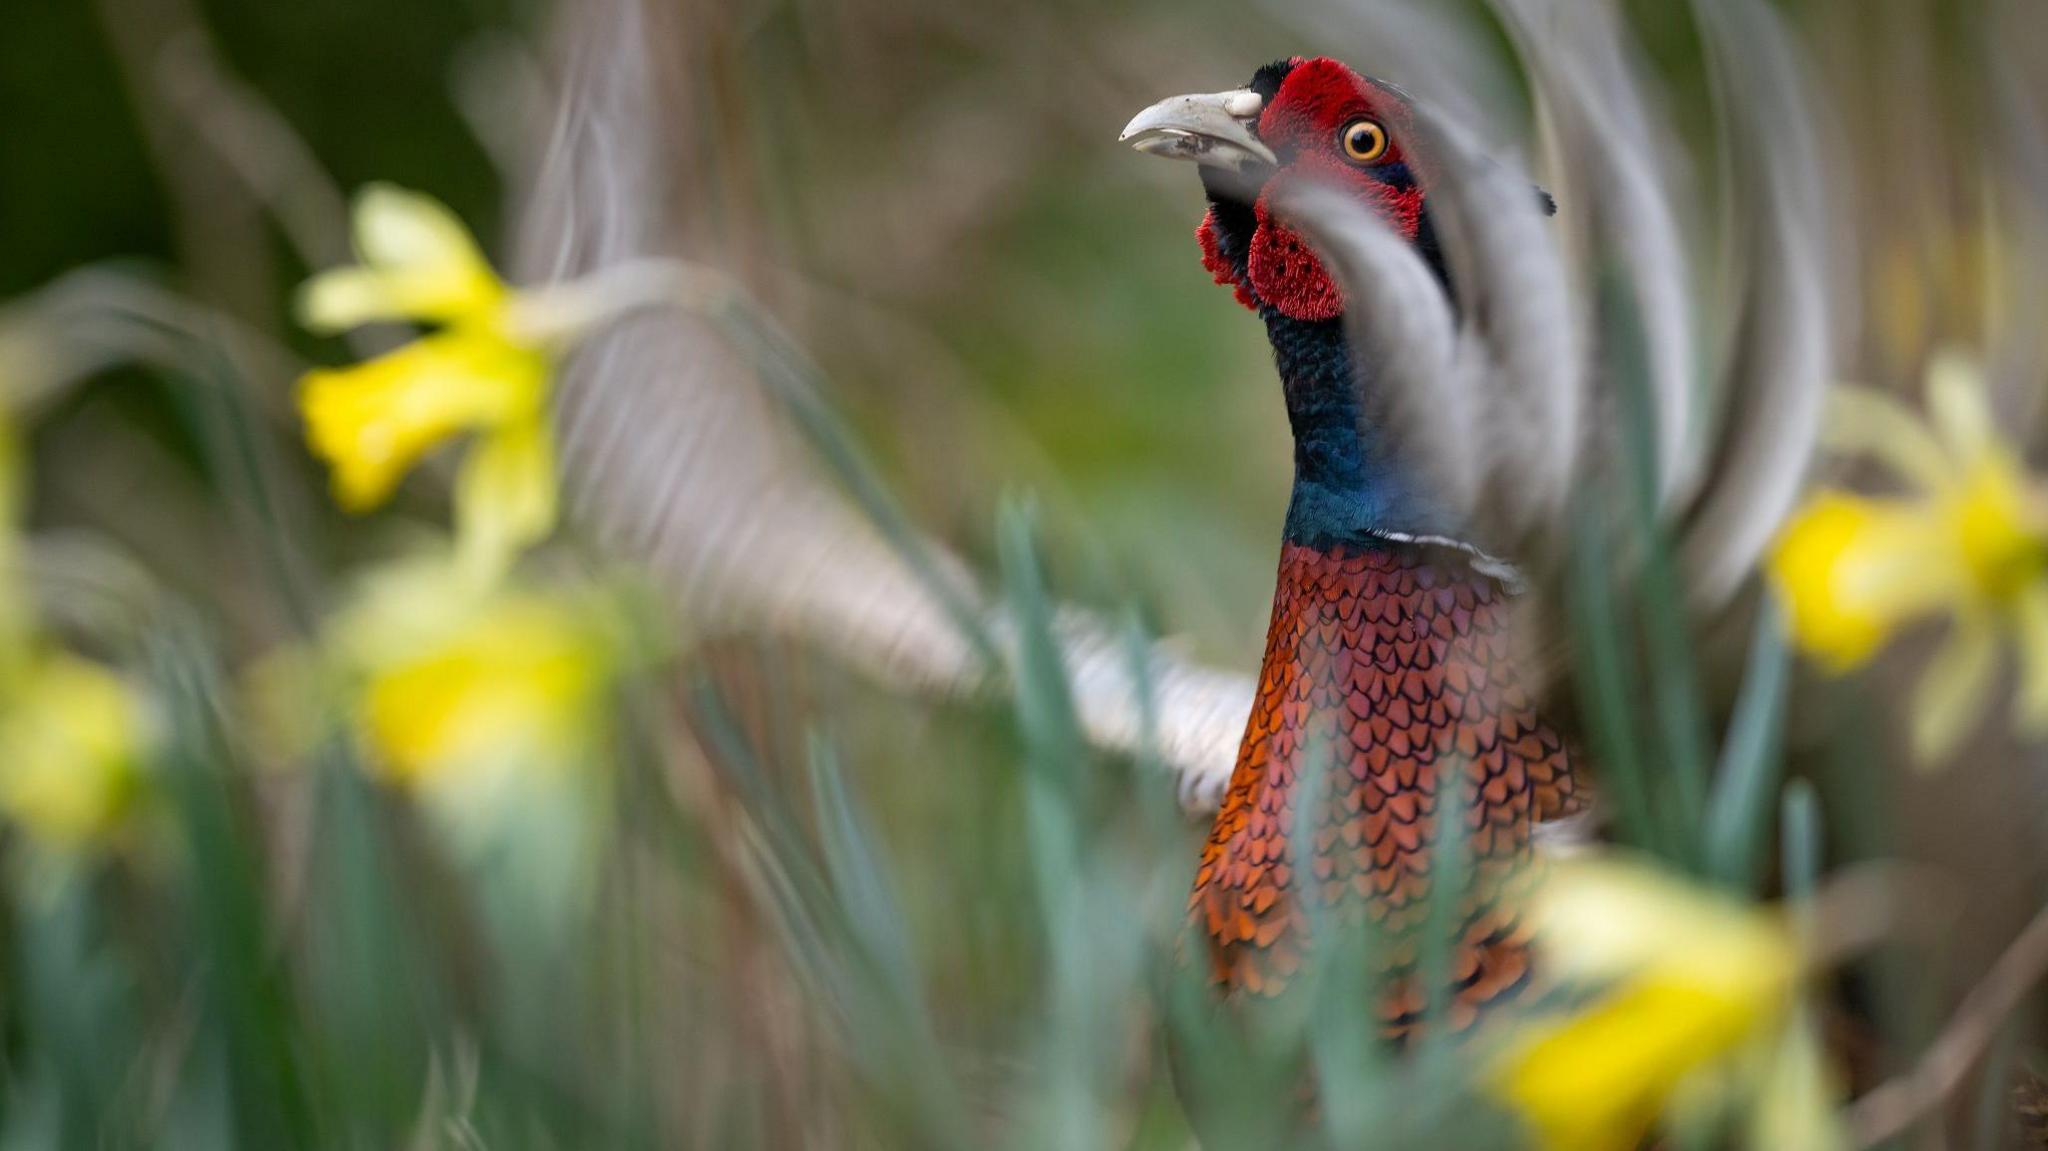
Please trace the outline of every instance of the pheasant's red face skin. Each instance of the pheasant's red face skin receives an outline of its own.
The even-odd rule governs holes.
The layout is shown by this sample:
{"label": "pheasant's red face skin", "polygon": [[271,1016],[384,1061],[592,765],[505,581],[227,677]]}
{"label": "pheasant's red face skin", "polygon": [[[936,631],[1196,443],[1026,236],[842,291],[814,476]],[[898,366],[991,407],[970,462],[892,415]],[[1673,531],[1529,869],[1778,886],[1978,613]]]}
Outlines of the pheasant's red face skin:
{"label": "pheasant's red face skin", "polygon": [[1414,243],[1421,234],[1424,194],[1410,163],[1413,113],[1398,92],[1327,58],[1292,60],[1276,91],[1267,99],[1255,129],[1260,140],[1275,153],[1278,165],[1259,190],[1248,219],[1234,225],[1241,231],[1247,223],[1251,234],[1232,243],[1217,234],[1233,228],[1213,207],[1198,231],[1206,266],[1219,283],[1232,284],[1241,303],[1256,310],[1260,301],[1293,320],[1330,321],[1344,312],[1343,291],[1278,208],[1290,194],[1310,184],[1340,189],[1371,208],[1399,233]]}

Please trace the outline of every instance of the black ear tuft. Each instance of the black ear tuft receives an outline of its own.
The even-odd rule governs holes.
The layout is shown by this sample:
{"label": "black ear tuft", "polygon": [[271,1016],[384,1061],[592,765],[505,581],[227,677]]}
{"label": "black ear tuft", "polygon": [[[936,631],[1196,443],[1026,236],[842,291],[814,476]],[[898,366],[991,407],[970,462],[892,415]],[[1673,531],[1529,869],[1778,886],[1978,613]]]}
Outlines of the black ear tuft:
{"label": "black ear tuft", "polygon": [[1539,204],[1545,216],[1555,216],[1557,209],[1557,203],[1551,194],[1540,186],[1533,186]]}
{"label": "black ear tuft", "polygon": [[1274,99],[1287,75],[1301,62],[1300,56],[1276,61],[1260,67],[1247,87],[1251,90],[1257,92],[1264,100],[1269,102]]}

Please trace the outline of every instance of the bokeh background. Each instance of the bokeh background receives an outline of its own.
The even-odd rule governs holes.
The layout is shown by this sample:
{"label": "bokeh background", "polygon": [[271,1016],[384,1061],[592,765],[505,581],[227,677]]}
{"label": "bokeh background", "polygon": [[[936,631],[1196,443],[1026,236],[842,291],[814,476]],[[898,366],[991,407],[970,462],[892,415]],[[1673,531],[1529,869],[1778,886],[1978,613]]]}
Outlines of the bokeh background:
{"label": "bokeh background", "polygon": [[[1167,93],[1230,88],[1272,57],[1325,52],[1430,94],[1393,29],[1429,26],[1408,4],[1167,3],[976,5],[937,0],[302,0],[0,0],[0,297],[23,332],[56,334],[0,368],[24,446],[22,531],[50,631],[144,688],[152,737],[136,792],[152,830],[54,853],[13,832],[0,1021],[0,1134],[24,1146],[1188,1146],[1166,1057],[1178,914],[1201,835],[1130,705],[1069,706],[1057,661],[1033,660],[1032,622],[1084,611],[1110,664],[1156,637],[1227,706],[1261,652],[1291,449],[1262,331],[1199,267],[1193,177],[1115,143],[1130,114]],[[564,405],[565,526],[527,574],[550,604],[603,594],[631,651],[605,688],[601,747],[488,830],[449,822],[343,730],[278,718],[275,695],[318,696],[279,665],[326,645],[365,575],[433,543],[450,510],[445,452],[374,516],[336,510],[293,406],[299,373],[391,345],[311,336],[293,315],[297,285],[348,256],[348,197],[375,181],[424,191],[451,207],[516,281],[578,273],[637,248],[679,255],[731,277],[806,361],[780,384],[744,340],[582,354]],[[2041,439],[2043,213],[2048,213],[2048,11],[2025,1],[1805,0],[1777,5],[1825,156],[1830,375],[1912,397],[1935,351],[1961,346],[1984,363],[2003,434],[2028,461]],[[1849,1091],[1903,1072],[2042,902],[2041,752],[2005,720],[2003,678],[1975,735],[1936,772],[1908,764],[1906,706],[1936,633],[1906,633],[1894,659],[1847,681],[1802,672],[1780,712],[1804,825],[1789,841],[1828,874],[1871,859],[1912,860],[1946,896],[1820,995]],[[1617,4],[1695,197],[1687,231],[1711,254],[1727,187],[1773,153],[1730,138],[1693,5]],[[2032,1003],[1898,1146],[2029,1146],[2014,1098],[2038,1056]],[[1513,1130],[1445,1066],[1417,1085],[1389,1068],[1361,1129],[1384,1145],[1422,1145],[1475,1115],[1507,1147]],[[931,602],[898,603],[925,579],[983,589],[1025,636],[1010,676],[974,673]],[[1737,659],[1678,669],[1716,725],[1740,694]],[[1521,129],[1500,148],[1542,164],[1528,93],[1511,84],[1485,97]],[[1473,4],[1461,48],[1516,76],[1509,38]],[[1785,887],[1775,801],[1757,831],[1773,847],[1754,899]],[[841,564],[771,544],[849,537]],[[677,500],[633,486],[672,458]]]}

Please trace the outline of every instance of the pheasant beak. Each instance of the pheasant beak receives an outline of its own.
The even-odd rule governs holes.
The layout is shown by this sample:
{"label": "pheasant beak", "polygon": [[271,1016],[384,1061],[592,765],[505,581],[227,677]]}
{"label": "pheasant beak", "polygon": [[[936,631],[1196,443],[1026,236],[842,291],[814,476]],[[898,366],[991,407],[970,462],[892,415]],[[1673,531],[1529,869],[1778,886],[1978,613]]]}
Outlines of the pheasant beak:
{"label": "pheasant beak", "polygon": [[1253,130],[1265,103],[1259,92],[1242,89],[1217,93],[1174,96],[1144,109],[1126,125],[1118,139],[1143,152],[1241,173],[1271,167],[1277,163],[1274,153],[1257,138]]}

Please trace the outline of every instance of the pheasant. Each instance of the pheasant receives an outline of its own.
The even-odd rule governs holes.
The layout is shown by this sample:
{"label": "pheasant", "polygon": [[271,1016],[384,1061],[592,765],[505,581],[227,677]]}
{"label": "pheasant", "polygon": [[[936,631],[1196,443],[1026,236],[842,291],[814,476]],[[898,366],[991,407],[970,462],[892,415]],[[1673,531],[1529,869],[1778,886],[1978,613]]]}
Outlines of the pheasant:
{"label": "pheasant", "polygon": [[1197,231],[1204,267],[1266,324],[1293,435],[1295,476],[1285,524],[1270,627],[1253,710],[1219,811],[1202,851],[1187,908],[1216,984],[1235,997],[1274,998],[1296,981],[1306,961],[1314,908],[1370,925],[1389,945],[1382,1033],[1401,1041],[1420,1025],[1428,996],[1413,975],[1416,937],[1428,912],[1440,818],[1461,812],[1471,883],[1461,898],[1450,972],[1457,983],[1447,1021],[1461,1028],[1528,979],[1528,940],[1503,892],[1530,856],[1533,824],[1578,812],[1584,802],[1569,749],[1518,674],[1508,635],[1516,573],[1474,544],[1367,414],[1376,368],[1347,335],[1345,292],[1289,217],[1286,196],[1314,184],[1363,204],[1420,256],[1445,294],[1451,291],[1424,177],[1430,170],[1411,102],[1398,90],[1327,58],[1291,59],[1262,67],[1243,90],[1169,98],[1137,115],[1121,137],[1142,152],[1196,162],[1209,205]]}

